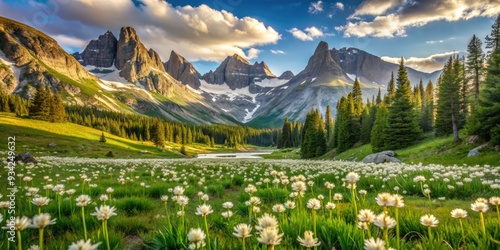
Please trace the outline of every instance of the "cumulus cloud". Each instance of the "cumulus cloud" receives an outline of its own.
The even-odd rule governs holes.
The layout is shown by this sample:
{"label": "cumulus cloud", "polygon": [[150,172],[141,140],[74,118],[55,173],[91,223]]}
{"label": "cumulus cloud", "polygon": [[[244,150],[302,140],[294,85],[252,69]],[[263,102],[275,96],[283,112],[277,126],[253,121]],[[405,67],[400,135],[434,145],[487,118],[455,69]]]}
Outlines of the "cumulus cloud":
{"label": "cumulus cloud", "polygon": [[[431,22],[444,20],[450,22],[469,19],[480,16],[487,17],[492,17],[500,13],[500,5],[497,0],[418,0],[412,1],[396,0],[367,0],[359,6],[351,17],[357,20],[337,28],[344,31],[344,36],[349,37],[353,36],[360,37],[370,36],[377,37],[384,37],[405,36],[407,28],[423,26]],[[375,16],[372,20],[366,21],[358,19],[360,15],[371,15]],[[396,11],[389,13],[391,9],[397,9]]]}
{"label": "cumulus cloud", "polygon": [[385,14],[387,11],[406,2],[406,0],[366,0],[357,7],[355,11],[351,16],[354,17],[364,15],[378,15]]}
{"label": "cumulus cloud", "polygon": [[[221,61],[227,56],[235,54],[257,56],[256,50],[250,49],[261,45],[274,44],[281,38],[280,34],[271,27],[254,18],[248,17],[238,17],[225,10],[219,11],[202,4],[198,7],[188,6],[173,6],[165,1],[151,0],[141,0],[142,4],[140,8],[134,5],[133,1],[127,0],[102,1],[98,0],[75,0],[73,1],[58,1],[57,7],[50,13],[50,17],[44,25],[37,27],[36,22],[34,26],[54,37],[62,44],[72,42],[61,34],[72,34],[74,39],[83,39],[87,41],[91,38],[95,38],[107,30],[111,30],[118,37],[118,30],[124,26],[131,26],[135,28],[142,42],[148,47],[155,49],[165,61],[167,59],[172,49],[191,60],[204,60]],[[31,19],[38,10],[32,8],[25,11],[17,11],[17,20]],[[78,32],[63,33],[64,26],[77,27]],[[34,0],[28,0],[32,6],[44,4]],[[3,16],[8,10],[3,8],[0,12]],[[27,7],[19,5],[17,10]],[[72,45],[79,44],[75,40]]]}
{"label": "cumulus cloud", "polygon": [[319,13],[323,11],[323,1],[320,0],[316,2],[312,2],[309,7],[308,10],[309,13],[314,14]]}
{"label": "cumulus cloud", "polygon": [[[442,69],[444,65],[450,57],[460,52],[454,51],[452,52],[446,52],[438,54],[431,55],[427,57],[423,58],[413,57],[405,58],[405,66],[424,72],[428,72],[429,73],[438,70]],[[401,58],[384,56],[381,59],[388,62],[399,64]]]}
{"label": "cumulus cloud", "polygon": [[251,60],[257,58],[259,54],[261,51],[261,50],[254,48],[250,48],[247,52],[246,58],[247,60]]}
{"label": "cumulus cloud", "polygon": [[305,41],[311,41],[315,39],[316,38],[326,36],[330,36],[333,34],[326,34],[321,30],[313,26],[307,28],[303,31],[298,29],[299,28],[293,28],[290,30],[288,30],[294,37],[300,40]]}
{"label": "cumulus cloud", "polygon": [[447,39],[433,40],[426,41],[426,44],[437,44],[446,42],[451,40],[455,40],[457,38],[453,37],[451,37]]}
{"label": "cumulus cloud", "polygon": [[335,7],[341,10],[344,10],[345,7],[343,3],[341,2],[336,2]]}
{"label": "cumulus cloud", "polygon": [[287,54],[283,51],[281,50],[271,50],[269,51],[273,54]]}

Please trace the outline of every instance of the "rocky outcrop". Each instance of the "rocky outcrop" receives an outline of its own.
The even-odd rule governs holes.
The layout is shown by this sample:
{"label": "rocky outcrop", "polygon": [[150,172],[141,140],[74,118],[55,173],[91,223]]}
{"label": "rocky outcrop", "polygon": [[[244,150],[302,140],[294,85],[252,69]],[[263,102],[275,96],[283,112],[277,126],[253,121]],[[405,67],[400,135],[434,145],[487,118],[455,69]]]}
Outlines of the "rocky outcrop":
{"label": "rocky outcrop", "polygon": [[111,31],[108,31],[104,34],[99,36],[97,40],[91,40],[84,50],[81,54],[73,54],[84,66],[88,65],[92,65],[98,67],[112,67],[116,58],[117,46],[118,41]]}
{"label": "rocky outcrop", "polygon": [[18,162],[29,163],[37,164],[39,162],[28,152],[24,152],[18,155],[14,158],[14,162]]}
{"label": "rocky outcrop", "polygon": [[201,74],[196,70],[192,64],[183,57],[175,52],[176,51],[171,51],[169,59],[164,65],[166,72],[170,75],[177,80],[181,82],[185,85],[187,85],[195,89],[199,88],[201,84],[200,82]]}
{"label": "rocky outcrop", "polygon": [[278,79],[289,80],[293,78],[294,76],[293,72],[292,72],[288,70],[284,72],[278,77]]}
{"label": "rocky outcrop", "polygon": [[472,149],[472,150],[469,151],[467,157],[472,157],[480,155],[480,151],[478,151],[486,147],[489,144],[484,144],[482,145],[477,147]]}
{"label": "rocky outcrop", "polygon": [[311,56],[305,69],[298,74],[298,75],[293,78],[297,79],[301,79],[305,77],[312,77],[321,78],[318,80],[324,80],[336,78],[343,78],[348,81],[348,77],[344,71],[333,59],[330,53],[327,42],[321,41],[318,45],[313,55]]}
{"label": "rocky outcrop", "polygon": [[401,163],[401,161],[399,159],[395,158],[395,153],[392,151],[384,151],[382,152],[371,154],[365,157],[362,161],[364,163],[373,163],[378,164],[388,162],[392,162]]}
{"label": "rocky outcrop", "polygon": [[226,58],[219,66],[214,72],[211,71],[204,75],[203,79],[209,83],[214,84],[220,85],[225,83],[232,89],[238,89],[243,88],[248,86],[252,83],[257,80],[259,81],[268,78],[274,78],[276,77],[270,70],[267,65],[263,62],[255,62],[252,66],[247,60],[236,54]]}
{"label": "rocky outcrop", "polygon": [[[334,48],[329,52],[335,61],[346,73],[357,76],[360,80],[362,82],[370,84],[387,85],[391,76],[391,72],[397,75],[398,65],[396,64],[390,63],[383,60],[379,57],[356,48],[342,48],[338,50]],[[434,82],[439,75],[439,72],[431,73],[424,73],[407,67],[408,78],[413,85],[418,84],[421,78],[425,84],[430,80]]]}

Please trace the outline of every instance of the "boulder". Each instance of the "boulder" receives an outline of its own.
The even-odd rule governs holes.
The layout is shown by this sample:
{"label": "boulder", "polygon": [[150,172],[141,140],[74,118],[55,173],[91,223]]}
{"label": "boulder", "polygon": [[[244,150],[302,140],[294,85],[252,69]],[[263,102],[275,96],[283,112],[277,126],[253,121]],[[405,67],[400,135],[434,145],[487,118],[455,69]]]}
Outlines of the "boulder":
{"label": "boulder", "polygon": [[58,145],[55,143],[51,143],[47,145],[50,147],[55,147]]}
{"label": "boulder", "polygon": [[395,156],[395,153],[392,151],[384,151],[382,152],[371,154],[365,157],[362,161],[364,163],[376,163],[376,164],[388,162],[394,162],[401,163],[401,161],[393,156]]}
{"label": "boulder", "polygon": [[480,154],[479,150],[487,146],[489,144],[484,144],[482,145],[477,147],[472,149],[472,150],[469,151],[467,157],[472,157],[480,155]]}
{"label": "boulder", "polygon": [[20,161],[24,163],[32,163],[37,164],[38,162],[29,152],[25,152],[16,156],[14,159],[15,162],[19,162]]}

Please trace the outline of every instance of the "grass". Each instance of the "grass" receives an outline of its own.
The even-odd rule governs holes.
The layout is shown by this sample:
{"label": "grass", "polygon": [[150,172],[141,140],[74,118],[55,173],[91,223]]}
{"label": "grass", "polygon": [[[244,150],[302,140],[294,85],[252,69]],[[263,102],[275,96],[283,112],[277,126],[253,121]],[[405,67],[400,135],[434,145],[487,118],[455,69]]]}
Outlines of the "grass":
{"label": "grass", "polygon": [[288,148],[286,149],[278,150],[273,152],[273,153],[261,156],[265,159],[300,159],[300,149],[298,148]]}

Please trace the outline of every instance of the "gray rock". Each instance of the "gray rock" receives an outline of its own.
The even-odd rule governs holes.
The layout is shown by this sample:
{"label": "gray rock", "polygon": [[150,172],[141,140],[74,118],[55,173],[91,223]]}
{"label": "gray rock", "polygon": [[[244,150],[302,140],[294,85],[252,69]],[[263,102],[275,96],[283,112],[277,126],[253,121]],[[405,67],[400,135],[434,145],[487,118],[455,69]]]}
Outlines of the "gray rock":
{"label": "gray rock", "polygon": [[14,159],[15,162],[19,162],[20,161],[24,163],[32,163],[37,164],[38,162],[29,152],[25,152],[16,156]]}
{"label": "gray rock", "polygon": [[195,69],[193,65],[183,57],[178,54],[174,51],[171,51],[170,57],[168,61],[164,64],[166,72],[177,80],[182,82],[184,85],[188,85],[195,89],[199,89],[200,85],[201,85],[200,80],[201,76],[199,72]]}
{"label": "gray rock", "polygon": [[371,154],[365,157],[362,161],[364,163],[374,163],[378,164],[388,162],[394,162],[401,163],[401,161],[393,156],[395,156],[395,153],[392,151],[384,151],[382,152]]}
{"label": "gray rock", "polygon": [[467,157],[472,157],[480,155],[480,154],[479,150],[487,146],[489,144],[484,144],[482,145],[477,147],[469,151]]}
{"label": "gray rock", "polygon": [[82,53],[74,56],[78,61],[78,58],[83,65],[92,65],[98,67],[112,67],[116,56],[117,44],[118,41],[111,31],[107,31],[104,35],[99,36],[97,40],[91,40],[90,42]]}
{"label": "gray rock", "polygon": [[51,143],[47,145],[50,147],[55,147],[58,145],[55,143]]}
{"label": "gray rock", "polygon": [[293,78],[294,76],[293,72],[292,72],[288,70],[284,72],[278,77],[280,79],[289,80]]}

